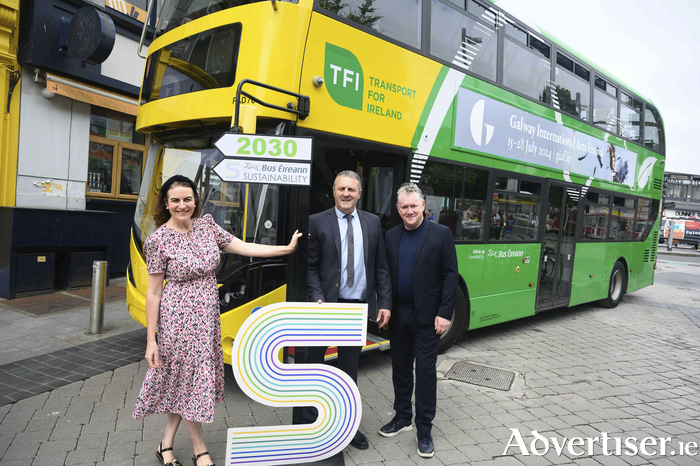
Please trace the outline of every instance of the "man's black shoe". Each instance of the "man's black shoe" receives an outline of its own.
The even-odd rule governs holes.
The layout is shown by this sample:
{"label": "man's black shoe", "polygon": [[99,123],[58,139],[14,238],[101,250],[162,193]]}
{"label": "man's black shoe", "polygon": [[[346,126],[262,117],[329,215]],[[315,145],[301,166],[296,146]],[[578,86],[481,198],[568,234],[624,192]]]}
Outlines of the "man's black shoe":
{"label": "man's black shoe", "polygon": [[379,431],[379,434],[385,437],[393,437],[402,432],[412,430],[411,420],[395,418],[387,424],[381,427]]}
{"label": "man's black shoe", "polygon": [[365,436],[358,430],[353,439],[351,440],[350,445],[358,449],[363,450],[367,449],[369,448],[369,444]]}
{"label": "man's black shoe", "polygon": [[434,446],[432,436],[428,433],[419,433],[417,437],[418,441],[418,452],[419,456],[426,458],[434,457]]}

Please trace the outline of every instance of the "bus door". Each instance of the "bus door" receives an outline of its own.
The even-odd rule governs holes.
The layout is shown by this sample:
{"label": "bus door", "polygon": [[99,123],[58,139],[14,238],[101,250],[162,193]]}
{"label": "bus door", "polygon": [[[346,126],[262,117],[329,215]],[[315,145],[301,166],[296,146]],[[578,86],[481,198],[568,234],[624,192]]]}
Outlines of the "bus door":
{"label": "bus door", "polygon": [[395,207],[396,201],[395,194],[401,184],[408,156],[408,151],[404,154],[379,150],[366,143],[354,145],[316,139],[314,143],[314,148],[311,197],[311,214],[334,206],[332,187],[336,174],[344,170],[356,171],[362,180],[362,194],[358,204],[358,208],[378,215],[384,231],[398,223],[398,214]]}
{"label": "bus door", "polygon": [[544,229],[537,296],[536,310],[539,311],[567,305],[570,299],[574,260],[576,230],[578,215],[578,203],[581,194],[579,188],[569,185],[550,184],[545,209]]}
{"label": "bus door", "polygon": [[363,180],[363,195],[359,202],[362,209],[378,215],[384,232],[398,223],[398,213],[395,207],[397,201],[395,195],[401,183],[402,168],[401,159],[393,154],[386,154],[378,160],[361,164],[358,170]]}

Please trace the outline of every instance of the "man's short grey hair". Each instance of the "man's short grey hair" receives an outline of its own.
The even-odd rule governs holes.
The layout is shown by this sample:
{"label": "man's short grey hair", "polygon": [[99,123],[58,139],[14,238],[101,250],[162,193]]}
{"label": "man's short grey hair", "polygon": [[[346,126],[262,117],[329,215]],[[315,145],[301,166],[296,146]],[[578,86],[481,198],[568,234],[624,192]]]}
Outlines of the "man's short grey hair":
{"label": "man's short grey hair", "polygon": [[397,192],[397,200],[402,194],[406,194],[411,195],[409,194],[417,193],[422,201],[425,201],[425,197],[422,192],[420,188],[415,184],[410,182],[407,182],[402,185]]}
{"label": "man's short grey hair", "polygon": [[333,184],[333,188],[335,188],[338,178],[342,176],[348,177],[356,180],[358,184],[358,188],[361,192],[362,188],[362,184],[360,176],[355,172],[351,170],[344,170],[337,174]]}

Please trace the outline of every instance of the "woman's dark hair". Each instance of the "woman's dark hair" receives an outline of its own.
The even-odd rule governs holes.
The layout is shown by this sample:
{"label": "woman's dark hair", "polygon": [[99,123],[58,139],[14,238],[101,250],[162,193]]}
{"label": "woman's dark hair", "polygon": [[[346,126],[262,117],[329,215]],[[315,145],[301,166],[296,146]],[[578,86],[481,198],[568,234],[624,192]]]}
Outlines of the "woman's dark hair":
{"label": "woman's dark hair", "polygon": [[168,221],[172,217],[167,207],[167,198],[169,190],[174,186],[190,187],[192,189],[194,198],[195,206],[192,216],[192,218],[197,218],[201,212],[201,208],[199,194],[193,181],[186,177],[181,175],[174,175],[167,180],[162,186],[159,192],[154,218],[157,227],[159,227]]}

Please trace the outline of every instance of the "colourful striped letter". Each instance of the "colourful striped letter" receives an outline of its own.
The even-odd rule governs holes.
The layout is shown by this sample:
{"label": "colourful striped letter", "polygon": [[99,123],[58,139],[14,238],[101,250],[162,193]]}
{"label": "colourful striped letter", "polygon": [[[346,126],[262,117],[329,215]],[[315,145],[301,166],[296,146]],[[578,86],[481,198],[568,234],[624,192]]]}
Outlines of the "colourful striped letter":
{"label": "colourful striped letter", "polygon": [[233,371],[239,386],[250,398],[265,405],[279,407],[312,406],[318,408],[319,416],[315,423],[306,425],[266,426],[228,429],[227,465],[278,465],[317,461],[335,455],[350,442],[359,426],[362,413],[360,394],[354,381],[339,369],[321,364],[281,364],[278,355],[281,348],[291,346],[362,346],[366,343],[367,320],[367,305],[326,303],[320,305],[308,303],[276,303],[262,308],[248,317],[239,331],[233,346]]}

